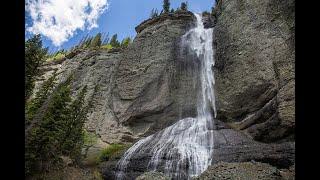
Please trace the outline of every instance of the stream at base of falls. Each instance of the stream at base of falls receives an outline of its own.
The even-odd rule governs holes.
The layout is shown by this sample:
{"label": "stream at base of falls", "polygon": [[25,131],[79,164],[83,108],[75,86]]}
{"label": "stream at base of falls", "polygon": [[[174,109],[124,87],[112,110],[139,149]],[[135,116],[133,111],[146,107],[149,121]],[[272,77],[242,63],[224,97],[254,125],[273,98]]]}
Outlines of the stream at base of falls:
{"label": "stream at base of falls", "polygon": [[216,112],[214,90],[214,73],[213,75],[214,57],[212,43],[213,28],[205,29],[202,20],[201,14],[195,14],[197,21],[196,26],[183,35],[181,40],[182,46],[186,46],[195,53],[200,61],[200,68],[199,75],[201,83],[201,87],[198,93],[197,106],[197,116],[184,118],[178,121],[174,124],[152,135],[142,139],[129,148],[118,163],[116,177],[119,180],[125,179],[126,170],[129,164],[136,155],[142,153],[147,153],[151,156],[147,166],[147,171],[160,171],[169,177],[176,179],[189,179],[200,174],[206,170],[211,163],[212,159],[214,141],[213,136],[213,123]]}

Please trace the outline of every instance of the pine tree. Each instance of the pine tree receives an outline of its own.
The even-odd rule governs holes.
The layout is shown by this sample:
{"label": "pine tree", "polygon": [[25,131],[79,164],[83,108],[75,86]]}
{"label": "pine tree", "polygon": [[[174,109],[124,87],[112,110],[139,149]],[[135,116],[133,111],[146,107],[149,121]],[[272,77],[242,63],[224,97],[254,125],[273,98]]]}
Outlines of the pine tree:
{"label": "pine tree", "polygon": [[158,16],[158,10],[156,9],[152,9],[150,16],[150,18],[153,18]]}
{"label": "pine tree", "polygon": [[90,44],[90,47],[94,48],[95,47],[100,47],[102,43],[102,39],[101,41],[102,37],[102,34],[101,33],[97,33],[96,35],[92,40]]}
{"label": "pine tree", "polygon": [[169,0],[164,0],[163,3],[163,9],[165,13],[169,13],[170,9],[170,4]]}
{"label": "pine tree", "polygon": [[42,47],[42,43],[41,36],[38,34],[29,39],[25,42],[25,98],[26,100],[31,96],[35,83],[36,78],[40,73],[39,67],[43,64],[44,61],[48,51],[48,48],[44,48]]}
{"label": "pine tree", "polygon": [[51,96],[46,108],[41,117],[38,121],[36,126],[33,126],[31,130],[26,134],[25,149],[25,162],[26,176],[38,171],[47,170],[52,166],[57,163],[58,158],[61,153],[61,143],[63,138],[66,138],[62,135],[64,134],[68,110],[68,106],[71,101],[70,92],[71,94],[70,85],[71,77],[68,80],[58,85],[58,86]]}
{"label": "pine tree", "polygon": [[172,7],[171,12],[172,13],[176,12],[175,11]]}
{"label": "pine tree", "polygon": [[55,80],[57,75],[55,71],[51,77],[43,83],[39,90],[35,95],[35,98],[32,99],[28,102],[26,102],[26,117],[25,115],[26,121],[26,125],[27,125],[32,121],[33,117],[37,112],[39,108],[40,108],[51,93],[55,85]]}
{"label": "pine tree", "polygon": [[107,45],[109,42],[110,38],[109,37],[109,33],[105,34],[107,35],[104,34],[103,38],[102,45]]}
{"label": "pine tree", "polygon": [[84,44],[84,48],[89,48],[93,39],[91,36],[87,38]]}
{"label": "pine tree", "polygon": [[110,45],[113,47],[117,47],[115,48],[120,47],[120,43],[117,39],[117,34],[114,34],[111,39],[110,41]]}
{"label": "pine tree", "polygon": [[121,43],[121,47],[124,48],[125,48],[131,43],[131,39],[132,38],[128,37],[124,39],[123,39]]}
{"label": "pine tree", "polygon": [[[25,148],[25,167],[27,176],[36,172],[40,172],[44,170],[49,170],[53,167],[56,167],[60,161],[60,156],[68,156],[77,162],[79,159],[83,142],[83,127],[86,117],[88,111],[92,105],[92,99],[85,106],[85,98],[87,90],[87,86],[83,87],[76,97],[72,101],[71,94],[71,85],[72,75],[67,80],[58,85],[54,92],[49,97],[47,101],[42,106],[43,111],[36,113],[43,113],[38,122],[26,135]],[[42,96],[49,93],[40,93],[37,95]],[[48,80],[47,84],[52,81]],[[96,92],[96,86],[94,91]]]}
{"label": "pine tree", "polygon": [[180,8],[181,10],[186,11],[188,10],[188,6],[187,2],[182,2]]}
{"label": "pine tree", "polygon": [[81,147],[83,143],[83,137],[82,135],[83,127],[86,117],[87,112],[89,108],[88,107],[84,107],[85,97],[87,91],[87,87],[85,86],[80,92],[68,109],[69,112],[66,124],[66,129],[64,132],[64,140],[61,144],[62,153],[65,155],[68,155],[75,159],[80,156],[80,153]]}

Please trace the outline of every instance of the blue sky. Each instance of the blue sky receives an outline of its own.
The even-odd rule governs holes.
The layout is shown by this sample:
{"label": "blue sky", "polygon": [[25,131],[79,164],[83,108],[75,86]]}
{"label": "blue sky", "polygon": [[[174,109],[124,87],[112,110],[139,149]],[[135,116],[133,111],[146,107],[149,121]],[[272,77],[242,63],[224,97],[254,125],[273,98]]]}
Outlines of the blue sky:
{"label": "blue sky", "polygon": [[[80,0],[47,0],[48,4],[39,4],[37,0],[28,0],[32,3],[26,4],[26,29],[34,26],[32,30],[25,33],[27,40],[34,32],[38,32],[43,35],[46,34],[51,37],[42,36],[43,40],[44,46],[49,47],[50,51],[55,51],[61,49],[67,49],[78,43],[85,34],[93,35],[99,32],[103,32],[107,33],[111,36],[116,33],[118,34],[118,39],[121,40],[126,37],[134,38],[136,34],[135,27],[145,20],[149,18],[151,10],[156,7],[160,13],[162,6],[162,0]],[[211,11],[211,8],[214,4],[215,0],[188,0],[189,11],[196,12]],[[170,0],[171,8],[177,9],[181,3],[187,0]],[[81,3],[85,3],[90,2],[92,7],[97,10],[93,12],[89,5],[85,10],[89,14],[83,14],[82,10],[85,4],[81,5]],[[52,25],[57,22],[61,22],[59,26],[54,26]],[[76,28],[85,22],[86,24],[80,28]],[[47,21],[40,21],[41,16],[43,20],[47,17]],[[77,14],[73,17],[70,16],[75,13]],[[66,39],[61,40],[62,36]],[[85,28],[91,26],[94,28]],[[66,35],[70,32],[72,35]],[[77,12],[73,11],[77,8]],[[69,8],[64,8],[65,5]],[[51,40],[55,40],[55,43]]]}

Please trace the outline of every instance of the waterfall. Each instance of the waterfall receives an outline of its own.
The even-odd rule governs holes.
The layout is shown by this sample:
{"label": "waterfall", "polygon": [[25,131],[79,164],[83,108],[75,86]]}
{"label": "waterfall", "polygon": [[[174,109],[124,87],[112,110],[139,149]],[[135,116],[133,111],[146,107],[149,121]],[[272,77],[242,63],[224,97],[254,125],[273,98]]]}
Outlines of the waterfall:
{"label": "waterfall", "polygon": [[[199,93],[197,104],[197,116],[194,118],[190,117],[179,120],[174,124],[152,135],[142,139],[136,143],[129,149],[125,153],[117,165],[117,171],[116,178],[120,180],[125,179],[125,175],[128,164],[139,154],[143,153],[147,153],[151,156],[147,167],[149,171],[162,171],[168,176],[174,179],[189,179],[194,176],[197,176],[207,169],[207,167],[211,164],[212,158],[214,140],[213,137],[213,121],[216,114],[214,91],[214,78],[212,68],[214,65],[212,41],[212,28],[206,29],[204,28],[201,15],[195,14],[197,21],[195,27],[189,30],[186,34],[182,36],[182,45],[187,47],[196,54],[200,62],[200,70],[201,90]],[[214,113],[212,116],[212,109]]]}

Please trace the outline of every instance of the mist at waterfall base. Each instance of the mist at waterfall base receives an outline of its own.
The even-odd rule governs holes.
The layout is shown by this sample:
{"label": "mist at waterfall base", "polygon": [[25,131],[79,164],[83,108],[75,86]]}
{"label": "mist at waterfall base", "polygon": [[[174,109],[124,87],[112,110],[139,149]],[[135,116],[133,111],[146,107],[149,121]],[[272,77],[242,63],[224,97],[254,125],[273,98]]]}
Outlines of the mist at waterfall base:
{"label": "mist at waterfall base", "polygon": [[174,124],[152,135],[142,139],[129,148],[118,163],[116,177],[119,180],[125,179],[127,167],[135,155],[147,152],[152,156],[148,163],[148,171],[160,171],[169,177],[176,179],[189,179],[200,174],[206,170],[211,163],[212,159],[214,139],[213,138],[213,124],[214,118],[212,114],[212,108],[216,117],[216,113],[214,91],[214,75],[212,69],[214,65],[212,41],[212,28],[205,29],[203,25],[201,14],[195,14],[197,21],[195,27],[189,30],[186,34],[182,36],[181,45],[186,46],[195,53],[200,61],[200,74],[201,86],[197,101],[197,114],[196,118],[188,117],[180,120]]}

